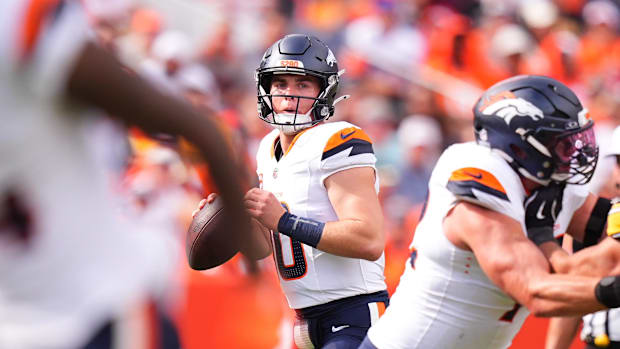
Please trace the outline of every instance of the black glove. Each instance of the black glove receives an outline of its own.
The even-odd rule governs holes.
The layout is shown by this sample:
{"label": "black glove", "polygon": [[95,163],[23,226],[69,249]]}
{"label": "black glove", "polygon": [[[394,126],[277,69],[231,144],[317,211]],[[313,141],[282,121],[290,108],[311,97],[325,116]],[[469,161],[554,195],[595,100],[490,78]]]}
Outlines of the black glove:
{"label": "black glove", "polygon": [[562,207],[562,201],[565,184],[550,183],[548,186],[542,186],[533,191],[525,200],[525,220],[528,238],[538,246],[547,241],[556,241],[553,234],[553,228],[557,217]]}
{"label": "black glove", "polygon": [[608,276],[601,279],[597,284],[595,288],[595,295],[598,301],[609,308],[616,308],[620,307],[620,276]]}

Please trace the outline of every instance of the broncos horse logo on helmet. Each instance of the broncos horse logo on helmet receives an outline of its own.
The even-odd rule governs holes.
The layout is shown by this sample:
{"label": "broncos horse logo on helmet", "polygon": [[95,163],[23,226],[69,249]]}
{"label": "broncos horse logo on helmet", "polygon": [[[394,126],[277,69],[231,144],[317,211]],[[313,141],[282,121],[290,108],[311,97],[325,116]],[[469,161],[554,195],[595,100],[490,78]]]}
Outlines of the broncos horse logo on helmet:
{"label": "broncos horse logo on helmet", "polygon": [[547,185],[552,181],[560,183],[583,184],[588,183],[594,172],[598,158],[598,151],[593,130],[593,121],[587,118],[587,111],[573,92],[565,85],[548,77],[523,75],[504,80],[491,87],[483,94],[474,107],[474,124],[476,141],[495,150],[521,175],[542,185]]}
{"label": "broncos horse logo on helmet", "polygon": [[[327,119],[334,114],[336,103],[350,96],[335,97],[338,89],[340,75],[345,71],[339,71],[337,61],[332,51],[318,38],[301,34],[292,34],[284,37],[267,49],[256,72],[255,77],[257,88],[258,108],[259,118],[287,133],[293,133],[314,125]],[[320,92],[316,98],[292,95],[287,97],[297,98],[298,104],[300,99],[314,99],[313,107],[304,114],[297,113],[291,114],[276,114],[273,109],[273,97],[283,96],[270,94],[270,86],[274,74],[290,74],[309,75],[319,78],[320,84]]]}
{"label": "broncos horse logo on helmet", "polygon": [[538,120],[542,118],[543,114],[541,110],[531,103],[521,98],[513,98],[509,99],[504,99],[496,102],[483,109],[482,113],[486,115],[496,115],[504,118],[505,121],[508,125],[514,116],[529,116],[534,120]]}

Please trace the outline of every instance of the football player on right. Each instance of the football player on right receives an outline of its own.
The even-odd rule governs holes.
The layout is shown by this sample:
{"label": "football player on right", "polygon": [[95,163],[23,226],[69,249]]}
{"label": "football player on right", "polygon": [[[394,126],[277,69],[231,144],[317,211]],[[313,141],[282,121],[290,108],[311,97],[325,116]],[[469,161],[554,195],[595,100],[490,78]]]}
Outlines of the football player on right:
{"label": "football player on right", "polygon": [[[601,237],[610,201],[598,200],[579,185],[589,182],[597,163],[598,153],[591,122],[576,95],[561,82],[542,76],[518,76],[500,82],[485,92],[474,108],[475,142],[452,145],[441,155],[430,179],[427,205],[411,246],[412,254],[400,283],[385,314],[370,330],[361,348],[508,348],[530,311],[537,316],[556,316],[582,314],[620,305],[620,281],[611,277],[552,274],[548,258],[555,259],[559,248],[553,238],[567,232],[579,241]],[[606,275],[613,271],[613,266],[599,266],[597,272]],[[565,273],[573,267],[563,258]]]}
{"label": "football player on right", "polygon": [[[620,308],[615,308],[584,315],[583,320],[583,328],[580,335],[581,340],[586,343],[586,349],[605,348],[613,349],[620,348]],[[611,182],[615,190],[608,193],[614,196],[612,209],[608,212],[606,235],[612,237],[595,248],[590,248],[589,251],[597,250],[604,246],[612,247],[617,244],[614,239],[620,239],[620,125],[614,131],[612,136],[611,149],[605,156],[613,157],[615,161]],[[545,344],[545,348],[552,349],[568,349],[573,341],[582,319],[581,317],[556,317],[549,322]],[[575,244],[566,238],[563,243],[564,248],[575,253],[588,246],[584,244]],[[617,264],[619,262],[604,258],[601,262]],[[585,270],[591,269],[587,262]],[[595,270],[600,268],[592,268]]]}

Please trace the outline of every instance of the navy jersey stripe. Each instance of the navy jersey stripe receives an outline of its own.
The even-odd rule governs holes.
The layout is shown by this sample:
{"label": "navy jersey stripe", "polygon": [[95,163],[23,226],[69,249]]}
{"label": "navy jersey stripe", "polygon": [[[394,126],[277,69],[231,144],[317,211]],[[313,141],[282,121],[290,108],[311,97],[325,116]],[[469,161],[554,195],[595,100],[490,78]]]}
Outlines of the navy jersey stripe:
{"label": "navy jersey stripe", "polygon": [[504,200],[509,201],[508,196],[504,193],[500,191],[487,186],[479,182],[474,180],[470,180],[460,181],[450,180],[447,185],[447,189],[455,195],[465,197],[469,197],[475,199],[479,199],[474,195],[473,189],[481,191],[496,197]]}
{"label": "navy jersey stripe", "polygon": [[350,156],[367,153],[374,153],[371,143],[365,140],[360,139],[356,138],[353,138],[335,147],[330,150],[323,152],[321,160],[324,160],[345,150],[352,147],[349,157]]}

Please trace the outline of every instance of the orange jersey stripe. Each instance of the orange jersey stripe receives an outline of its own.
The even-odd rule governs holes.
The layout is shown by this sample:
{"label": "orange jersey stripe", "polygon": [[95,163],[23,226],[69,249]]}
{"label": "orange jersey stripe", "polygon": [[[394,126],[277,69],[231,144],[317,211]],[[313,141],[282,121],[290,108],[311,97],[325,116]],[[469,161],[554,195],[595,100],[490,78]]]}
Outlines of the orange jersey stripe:
{"label": "orange jersey stripe", "polygon": [[[312,128],[316,127],[316,125],[311,127],[310,127],[303,130],[296,134],[291,143],[284,153],[283,152],[283,156],[289,153],[292,148],[301,135]],[[275,157],[275,148],[280,138],[279,134],[274,140],[271,149],[271,158]]]}
{"label": "orange jersey stripe", "polygon": [[488,172],[477,168],[468,167],[459,169],[453,172],[449,180],[452,181],[474,181],[483,185],[484,186],[491,188],[500,192],[506,195],[506,191],[500,183],[495,176]]}
{"label": "orange jersey stripe", "polygon": [[366,141],[372,144],[372,142],[366,133],[362,130],[358,128],[354,127],[350,127],[341,130],[330,137],[323,151],[324,153],[329,151],[347,142],[352,139],[361,139]]}
{"label": "orange jersey stripe", "polygon": [[59,4],[59,0],[30,0],[26,7],[21,28],[18,32],[19,37],[18,40],[19,45],[20,59],[25,60],[32,54],[43,27],[45,20],[51,12]]}

